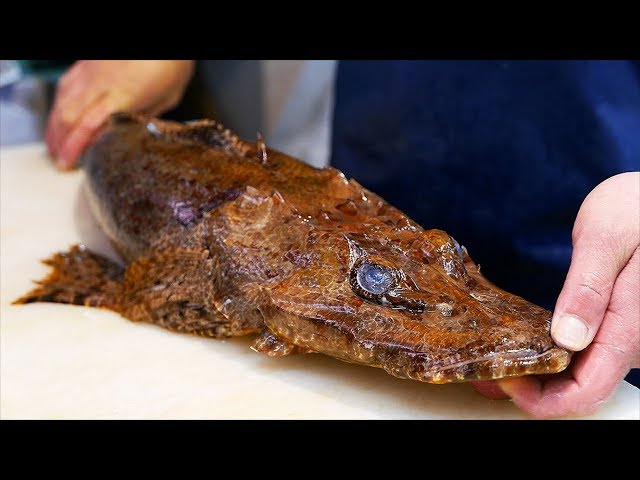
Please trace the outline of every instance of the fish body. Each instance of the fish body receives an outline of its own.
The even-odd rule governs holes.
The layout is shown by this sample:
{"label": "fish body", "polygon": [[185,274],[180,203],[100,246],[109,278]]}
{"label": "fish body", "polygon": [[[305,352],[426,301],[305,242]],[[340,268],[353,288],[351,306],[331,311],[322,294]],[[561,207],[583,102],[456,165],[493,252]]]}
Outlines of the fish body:
{"label": "fish body", "polygon": [[426,230],[375,194],[330,166],[319,170],[283,153],[267,148],[260,137],[256,143],[243,141],[214,121],[204,120],[184,124],[122,113],[114,115],[109,126],[82,158],[87,175],[86,196],[95,218],[125,262],[123,268],[81,246],[46,260],[55,270],[38,288],[14,302],[53,301],[111,308],[130,320],[155,323],[175,331],[218,337],[255,334],[254,350],[273,356],[316,351],[346,361],[382,368],[394,376],[433,383],[442,383],[560,372],[569,364],[571,353],[555,345],[549,333],[551,313],[501,289],[484,278],[464,247],[443,230]]}

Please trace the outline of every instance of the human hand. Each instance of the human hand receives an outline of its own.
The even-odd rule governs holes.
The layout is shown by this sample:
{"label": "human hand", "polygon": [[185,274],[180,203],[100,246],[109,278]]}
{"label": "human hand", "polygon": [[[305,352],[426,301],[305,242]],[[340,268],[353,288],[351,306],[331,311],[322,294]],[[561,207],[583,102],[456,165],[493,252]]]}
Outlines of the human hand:
{"label": "human hand", "polygon": [[49,152],[56,160],[56,164],[63,169],[69,169],[73,167],[84,150],[98,134],[101,126],[111,113],[122,110],[146,113],[155,116],[175,106],[180,101],[193,72],[195,62],[187,60],[83,60],[75,63],[61,78],[58,85],[53,106],[49,115],[45,138]]}
{"label": "human hand", "polygon": [[480,382],[474,387],[486,396],[496,398],[502,396],[497,387],[510,397],[516,405],[533,417],[542,418],[590,415],[607,400],[631,368],[640,368],[640,171],[616,175],[599,184],[585,199],[576,218],[573,231],[573,251],[571,265],[564,285],[557,302],[552,321],[551,334],[556,343],[576,352],[566,372],[550,376],[527,376],[500,380],[496,383]]}

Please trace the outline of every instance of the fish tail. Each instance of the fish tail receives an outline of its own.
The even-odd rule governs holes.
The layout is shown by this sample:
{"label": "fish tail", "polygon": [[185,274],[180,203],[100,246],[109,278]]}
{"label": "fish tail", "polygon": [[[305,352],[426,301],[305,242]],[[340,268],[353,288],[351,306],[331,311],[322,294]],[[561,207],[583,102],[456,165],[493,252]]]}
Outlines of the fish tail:
{"label": "fish tail", "polygon": [[11,303],[15,304],[23,304],[37,302],[49,302],[90,306],[110,308],[116,310],[118,293],[123,276],[123,268],[110,260],[92,252],[83,245],[76,245],[66,252],[57,253],[42,262],[47,265],[53,267],[53,271],[43,280],[35,282],[39,286]]}

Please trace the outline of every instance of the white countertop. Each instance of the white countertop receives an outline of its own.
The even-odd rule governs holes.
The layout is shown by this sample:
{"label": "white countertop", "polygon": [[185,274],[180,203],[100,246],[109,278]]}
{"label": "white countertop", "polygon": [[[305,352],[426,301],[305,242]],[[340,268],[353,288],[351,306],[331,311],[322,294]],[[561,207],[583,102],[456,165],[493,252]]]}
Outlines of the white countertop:
{"label": "white countertop", "polygon": [[[249,350],[250,338],[215,340],[170,332],[154,325],[133,323],[108,310],[46,303],[12,306],[10,302],[31,288],[31,280],[41,279],[49,269],[38,261],[77,242],[112,256],[113,252],[92,220],[80,191],[83,172],[60,173],[51,164],[41,143],[0,149],[0,218],[1,222],[0,265],[0,418],[59,419],[153,418],[260,419],[509,419],[526,418],[511,402],[485,400],[467,384],[435,385],[397,379],[378,369],[344,363],[320,354],[270,358]],[[640,419],[640,391],[624,381],[610,400],[590,419]]]}

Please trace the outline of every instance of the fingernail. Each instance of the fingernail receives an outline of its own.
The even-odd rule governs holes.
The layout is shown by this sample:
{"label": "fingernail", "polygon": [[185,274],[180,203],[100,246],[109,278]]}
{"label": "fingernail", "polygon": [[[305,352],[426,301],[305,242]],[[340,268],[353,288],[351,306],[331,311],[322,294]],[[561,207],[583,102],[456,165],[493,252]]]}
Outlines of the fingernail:
{"label": "fingernail", "polygon": [[588,325],[581,319],[572,315],[565,315],[560,317],[552,323],[551,334],[556,343],[570,350],[577,351],[584,349],[588,343]]}

